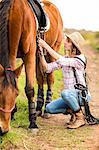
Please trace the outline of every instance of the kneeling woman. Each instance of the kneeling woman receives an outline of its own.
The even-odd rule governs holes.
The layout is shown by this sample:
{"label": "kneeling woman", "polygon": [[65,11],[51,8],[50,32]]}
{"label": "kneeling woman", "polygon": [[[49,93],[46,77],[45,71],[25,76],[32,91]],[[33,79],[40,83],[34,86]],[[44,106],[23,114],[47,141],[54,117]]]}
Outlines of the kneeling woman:
{"label": "kneeling woman", "polygon": [[[47,50],[47,51],[56,61],[51,63],[47,63],[44,57],[43,53],[42,48],[40,48],[41,60],[44,70],[46,73],[50,73],[61,68],[62,68],[62,70],[64,81],[64,89],[61,93],[61,97],[56,100],[53,101],[46,106],[46,111],[52,114],[65,113],[69,114],[68,113],[72,114],[71,117],[70,121],[67,127],[73,129],[77,128],[81,126],[85,125],[85,119],[83,114],[80,108],[81,108],[82,102],[83,104],[82,99],[79,94],[79,102],[78,100],[78,96],[79,90],[75,89],[75,85],[77,82],[85,87],[86,87],[86,84],[84,76],[84,63],[86,63],[86,59],[84,55],[83,53],[82,55],[82,48],[85,44],[85,41],[81,34],[79,32],[75,32],[73,33],[65,36],[64,45],[64,52],[65,52],[64,56],[62,56],[53,50],[44,40],[40,39],[39,40],[39,45]],[[89,102],[90,98],[91,100],[90,95],[87,94],[87,99]],[[75,79],[75,75],[74,70],[76,71],[76,78],[78,79]]]}

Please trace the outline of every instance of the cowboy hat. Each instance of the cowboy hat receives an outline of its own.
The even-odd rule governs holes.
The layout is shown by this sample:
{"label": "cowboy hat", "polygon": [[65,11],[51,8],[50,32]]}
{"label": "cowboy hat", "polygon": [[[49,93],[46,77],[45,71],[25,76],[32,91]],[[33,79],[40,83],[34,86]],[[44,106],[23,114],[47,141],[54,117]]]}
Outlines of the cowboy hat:
{"label": "cowboy hat", "polygon": [[82,49],[82,48],[85,44],[85,40],[79,32],[74,32],[70,34],[65,34],[67,38],[68,36],[69,40],[70,38],[72,42],[77,48],[81,53]]}

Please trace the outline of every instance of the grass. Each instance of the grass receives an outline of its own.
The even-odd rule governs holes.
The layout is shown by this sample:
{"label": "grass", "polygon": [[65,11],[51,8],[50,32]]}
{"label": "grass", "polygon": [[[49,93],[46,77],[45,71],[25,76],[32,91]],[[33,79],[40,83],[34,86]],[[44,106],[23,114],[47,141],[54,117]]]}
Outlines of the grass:
{"label": "grass", "polygon": [[84,33],[85,40],[86,38],[88,43],[91,47],[92,45],[92,48],[99,52],[99,32],[86,32],[88,33]]}
{"label": "grass", "polygon": [[[2,137],[0,137],[0,150],[11,150],[16,149],[21,150],[25,149],[32,150],[58,150],[62,148],[65,150],[67,149],[70,150],[86,150],[86,148],[84,145],[84,144],[86,137],[88,137],[92,131],[90,127],[85,127],[75,130],[68,130],[64,128],[65,127],[60,125],[62,124],[55,126],[54,124],[53,126],[48,123],[49,122],[44,121],[44,119],[40,118],[37,119],[37,123],[40,129],[38,135],[31,135],[33,134],[28,131],[29,120],[28,122],[28,105],[26,97],[24,91],[25,84],[25,80],[24,73],[22,73],[19,79],[19,87],[20,93],[16,101],[17,101],[17,106],[18,110],[14,117],[16,119],[11,122],[11,131]],[[58,98],[63,87],[62,74],[61,70],[59,71],[55,71],[55,83],[53,89],[53,99],[54,99]],[[35,91],[37,94],[37,85],[35,81]],[[63,47],[63,45],[61,49],[62,51]],[[45,88],[46,90],[46,85]],[[35,98],[36,100],[36,95]]]}

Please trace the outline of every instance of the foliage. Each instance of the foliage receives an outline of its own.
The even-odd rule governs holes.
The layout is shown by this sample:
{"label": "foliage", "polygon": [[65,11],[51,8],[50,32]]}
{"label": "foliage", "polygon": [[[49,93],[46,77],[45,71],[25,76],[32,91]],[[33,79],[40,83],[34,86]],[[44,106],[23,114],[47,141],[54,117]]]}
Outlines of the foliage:
{"label": "foliage", "polygon": [[84,33],[84,35],[87,40],[89,45],[93,47],[92,48],[98,51],[99,51],[99,32],[88,32]]}

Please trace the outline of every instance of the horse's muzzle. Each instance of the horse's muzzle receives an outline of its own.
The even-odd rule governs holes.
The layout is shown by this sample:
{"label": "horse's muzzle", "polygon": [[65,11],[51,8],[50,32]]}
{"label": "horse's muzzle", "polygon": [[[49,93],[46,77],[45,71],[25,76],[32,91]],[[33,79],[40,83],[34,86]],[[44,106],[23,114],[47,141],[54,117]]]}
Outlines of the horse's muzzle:
{"label": "horse's muzzle", "polygon": [[1,126],[0,129],[0,136],[2,136],[8,132],[8,131],[3,132]]}

